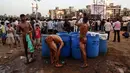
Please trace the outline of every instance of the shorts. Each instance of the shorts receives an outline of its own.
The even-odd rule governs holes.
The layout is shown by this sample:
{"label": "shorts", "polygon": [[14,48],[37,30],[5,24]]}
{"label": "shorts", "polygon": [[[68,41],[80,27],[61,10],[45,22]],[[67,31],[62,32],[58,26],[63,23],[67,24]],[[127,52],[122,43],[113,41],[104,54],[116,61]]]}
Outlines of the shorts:
{"label": "shorts", "polygon": [[6,33],[2,33],[2,39],[6,39],[7,37]]}
{"label": "shorts", "polygon": [[40,38],[36,38],[35,40],[35,44],[40,44]]}
{"label": "shorts", "polygon": [[15,35],[15,37],[14,37],[16,41],[20,41],[20,36],[19,35]]}
{"label": "shorts", "polygon": [[85,44],[86,44],[87,38],[83,35],[80,34],[80,42],[84,43]]}

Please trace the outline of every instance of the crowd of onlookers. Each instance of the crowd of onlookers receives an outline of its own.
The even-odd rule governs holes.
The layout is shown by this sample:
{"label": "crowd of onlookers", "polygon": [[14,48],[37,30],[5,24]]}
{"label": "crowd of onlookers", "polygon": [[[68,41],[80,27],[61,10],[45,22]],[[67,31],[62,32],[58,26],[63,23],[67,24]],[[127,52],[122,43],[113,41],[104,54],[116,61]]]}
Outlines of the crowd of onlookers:
{"label": "crowd of onlookers", "polygon": [[[33,29],[33,33],[32,31],[33,36],[32,36],[34,41],[36,37],[35,38],[36,33],[37,35],[36,28],[39,28],[40,29],[40,33],[43,34],[56,34],[58,32],[65,32],[63,31],[70,32],[78,32],[79,30],[79,29],[75,24],[77,20],[75,19],[63,19],[65,20],[61,19],[46,19],[42,20],[42,21],[38,19],[36,20],[33,18],[29,19],[31,20],[27,19],[27,22],[31,24]],[[3,46],[8,40],[8,44],[13,44],[11,43],[17,44],[15,43],[20,43],[20,32],[17,28],[18,24],[19,26],[20,21],[16,19],[12,19],[10,20],[6,19],[4,20],[0,20],[0,36],[2,39]],[[110,19],[106,20],[105,19],[101,20],[93,20],[95,21],[90,20],[88,21],[89,31],[93,31],[95,32],[99,31],[104,32],[108,34],[108,39],[109,41],[110,31],[114,31],[114,38],[113,42],[117,41],[116,40],[116,36],[118,36],[118,42],[120,42],[120,31],[122,27],[122,26],[121,22],[117,19],[116,21],[110,21]],[[130,22],[127,23],[127,28],[125,34],[124,32],[123,36],[128,37],[129,37],[129,33],[127,32],[130,32]],[[9,38],[11,39],[8,39]]]}

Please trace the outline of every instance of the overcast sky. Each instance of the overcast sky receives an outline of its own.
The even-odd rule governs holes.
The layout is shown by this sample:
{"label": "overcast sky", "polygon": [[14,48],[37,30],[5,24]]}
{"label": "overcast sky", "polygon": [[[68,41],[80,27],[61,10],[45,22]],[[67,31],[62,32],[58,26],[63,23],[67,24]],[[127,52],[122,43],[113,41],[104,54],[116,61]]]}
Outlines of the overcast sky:
{"label": "overcast sky", "polygon": [[[27,14],[25,13],[30,13],[32,12],[31,3],[33,3],[33,0],[0,0],[0,16],[1,14],[4,15],[2,14],[13,15],[20,15],[22,13]],[[93,3],[93,0],[40,0],[42,1],[38,2],[39,6],[39,12],[43,13],[41,14],[44,15],[48,14],[48,10],[51,9],[53,9],[57,6],[61,8],[68,8],[69,6],[73,6],[77,9],[78,8],[85,8],[85,6]],[[123,7],[127,7],[130,8],[130,0],[111,0],[109,1],[116,3],[114,4],[119,4],[123,6]]]}

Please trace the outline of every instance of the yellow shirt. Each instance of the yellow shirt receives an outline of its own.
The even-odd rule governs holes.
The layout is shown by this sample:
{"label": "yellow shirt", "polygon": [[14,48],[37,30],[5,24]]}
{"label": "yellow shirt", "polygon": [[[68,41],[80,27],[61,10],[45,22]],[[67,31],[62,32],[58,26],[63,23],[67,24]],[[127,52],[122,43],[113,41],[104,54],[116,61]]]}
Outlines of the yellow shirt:
{"label": "yellow shirt", "polygon": [[5,28],[5,26],[4,25],[0,26],[2,27],[2,33],[6,33]]}

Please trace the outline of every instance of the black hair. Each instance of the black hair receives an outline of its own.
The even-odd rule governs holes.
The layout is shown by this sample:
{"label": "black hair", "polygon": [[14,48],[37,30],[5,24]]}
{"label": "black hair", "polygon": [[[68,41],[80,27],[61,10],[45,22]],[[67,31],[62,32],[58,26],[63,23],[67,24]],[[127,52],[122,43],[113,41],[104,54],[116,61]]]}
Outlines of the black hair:
{"label": "black hair", "polygon": [[109,20],[108,18],[107,22],[111,21]]}
{"label": "black hair", "polygon": [[83,13],[84,17],[86,17],[88,15],[85,13]]}
{"label": "black hair", "polygon": [[87,23],[88,22],[88,18],[86,13],[83,13],[84,17],[83,18],[83,23]]}
{"label": "black hair", "polygon": [[88,21],[88,17],[83,17],[83,23],[87,23]]}
{"label": "black hair", "polygon": [[1,22],[2,25],[4,25],[4,22]]}
{"label": "black hair", "polygon": [[7,27],[9,24],[11,23],[7,23]]}
{"label": "black hair", "polygon": [[37,23],[36,26],[39,26]]}
{"label": "black hair", "polygon": [[118,21],[119,21],[119,18],[115,19]]}
{"label": "black hair", "polygon": [[20,18],[25,17],[25,16],[26,15],[22,14],[21,13]]}

